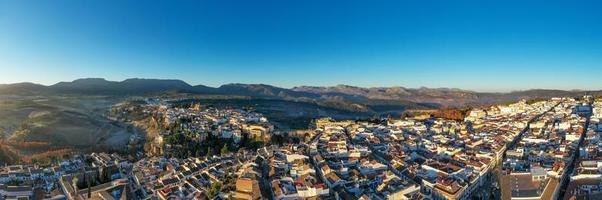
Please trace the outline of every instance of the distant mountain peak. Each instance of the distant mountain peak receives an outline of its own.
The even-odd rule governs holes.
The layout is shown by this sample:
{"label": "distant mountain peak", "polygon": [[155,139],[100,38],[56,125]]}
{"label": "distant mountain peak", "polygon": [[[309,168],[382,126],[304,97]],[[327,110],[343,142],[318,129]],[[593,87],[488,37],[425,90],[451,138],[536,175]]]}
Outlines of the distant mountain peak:
{"label": "distant mountain peak", "polygon": [[120,82],[134,82],[147,81],[151,81],[168,82],[184,82],[184,81],[177,79],[162,79],[144,78],[129,78]]}
{"label": "distant mountain peak", "polygon": [[[84,78],[74,80],[70,82],[62,82],[49,86],[26,83],[0,85],[0,94],[32,95],[57,94],[110,95],[135,95],[158,94],[166,92],[180,92],[202,94],[218,94],[244,96],[263,98],[288,100],[337,105],[344,104],[378,105],[407,104],[408,102],[431,105],[452,106],[479,105],[498,102],[504,102],[523,99],[558,96],[575,96],[588,91],[570,91],[539,89],[501,93],[476,92],[454,88],[429,88],[425,87],[415,88],[407,88],[399,86],[393,87],[361,87],[342,84],[327,87],[317,86],[300,86],[289,89],[265,84],[248,84],[238,83],[224,84],[217,88],[200,85],[192,86],[182,80],[172,79],[156,79],[132,78],[121,81],[110,81],[103,78]],[[600,94],[600,91],[589,91],[595,94]]]}
{"label": "distant mountain peak", "polygon": [[104,78],[79,78],[81,79],[76,79],[73,81],[72,82],[90,81],[108,81]]}
{"label": "distant mountain peak", "polygon": [[82,79],[77,79],[72,81],[71,83],[107,83],[112,81],[109,81],[103,78],[80,78]]}

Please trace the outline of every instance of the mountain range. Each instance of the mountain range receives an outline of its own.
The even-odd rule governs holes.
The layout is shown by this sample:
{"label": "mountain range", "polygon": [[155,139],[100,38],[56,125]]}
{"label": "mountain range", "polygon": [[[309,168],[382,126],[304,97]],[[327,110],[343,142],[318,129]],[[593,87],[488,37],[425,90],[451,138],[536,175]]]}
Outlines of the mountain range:
{"label": "mountain range", "polygon": [[122,81],[110,81],[100,78],[79,79],[69,82],[62,82],[48,86],[31,83],[21,83],[0,85],[0,95],[116,95],[120,96],[135,95],[146,95],[159,94],[167,92],[176,92],[198,94],[215,94],[245,96],[254,98],[273,99],[292,101],[309,102],[332,107],[339,107],[349,110],[365,111],[376,108],[398,107],[413,108],[427,108],[456,107],[486,105],[495,103],[515,101],[522,99],[547,98],[557,96],[579,96],[587,93],[597,95],[602,94],[602,91],[574,91],[537,89],[504,93],[478,92],[458,89],[440,88],[372,87],[368,88],[345,85],[340,85],[328,87],[301,86],[288,89],[264,84],[226,84],[219,87],[212,87],[201,85],[192,85],[180,80],[148,79],[129,79]]}

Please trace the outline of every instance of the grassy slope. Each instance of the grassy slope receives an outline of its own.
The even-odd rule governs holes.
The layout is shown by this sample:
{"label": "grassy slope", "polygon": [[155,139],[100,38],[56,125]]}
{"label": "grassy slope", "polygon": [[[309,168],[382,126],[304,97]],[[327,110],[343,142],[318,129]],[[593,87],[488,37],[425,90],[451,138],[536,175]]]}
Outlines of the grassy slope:
{"label": "grassy slope", "polygon": [[51,143],[47,148],[36,148],[38,149],[16,147],[21,155],[29,155],[41,153],[50,149],[65,148],[75,148],[79,149],[96,148],[104,148],[108,147],[119,148],[126,144],[130,135],[122,125],[106,119],[105,114],[108,113],[110,105],[117,100],[101,97],[50,97],[46,98],[34,97],[24,97],[20,99],[6,99],[0,100],[0,124],[0,129],[3,138],[13,142],[28,141],[42,141]]}

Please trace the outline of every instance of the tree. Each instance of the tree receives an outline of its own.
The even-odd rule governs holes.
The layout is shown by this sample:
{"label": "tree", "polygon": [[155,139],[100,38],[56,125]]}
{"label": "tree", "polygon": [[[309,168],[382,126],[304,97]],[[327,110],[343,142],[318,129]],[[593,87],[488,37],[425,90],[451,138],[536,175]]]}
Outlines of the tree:
{"label": "tree", "polygon": [[213,156],[213,151],[212,147],[208,147],[207,149],[207,153],[206,156]]}
{"label": "tree", "polygon": [[58,163],[59,161],[60,163],[60,158],[59,157],[55,155],[51,155],[50,158],[51,162],[54,164]]}
{"label": "tree", "polygon": [[10,180],[8,183],[7,181],[7,185],[12,186],[18,186],[22,183],[18,180],[13,179],[14,180]]}
{"label": "tree", "polygon": [[247,147],[251,144],[249,143],[252,143],[249,137],[249,134],[245,133],[244,134],[243,132],[241,141],[240,143],[242,147]]}
{"label": "tree", "polygon": [[229,152],[229,148],[228,150],[227,144],[223,144],[225,145],[221,148],[220,152],[222,156],[228,154]]}
{"label": "tree", "polygon": [[215,183],[212,183],[211,187],[208,192],[208,195],[209,199],[212,199],[217,196],[220,192],[222,187],[222,183],[218,182],[213,182]]}

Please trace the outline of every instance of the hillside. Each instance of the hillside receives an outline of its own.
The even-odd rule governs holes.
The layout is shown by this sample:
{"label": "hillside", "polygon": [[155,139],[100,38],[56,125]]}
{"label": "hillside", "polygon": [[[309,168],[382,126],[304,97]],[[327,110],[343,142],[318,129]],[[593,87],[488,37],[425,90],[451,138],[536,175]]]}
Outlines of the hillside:
{"label": "hillside", "polygon": [[425,103],[443,106],[461,106],[469,104],[479,103],[479,94],[475,92],[456,89],[438,88],[440,89],[422,88],[415,89],[400,87],[388,87],[366,88],[344,85],[340,85],[332,87],[310,87],[306,86],[296,87],[291,90],[295,91],[299,91],[317,94],[327,97],[339,97],[351,100],[352,101],[370,104],[375,101],[386,102],[404,102]]}
{"label": "hillside", "polygon": [[74,149],[78,151],[84,151],[96,149],[124,149],[128,142],[131,135],[136,131],[123,124],[111,120],[105,117],[109,111],[110,106],[115,103],[117,99],[102,97],[88,97],[84,96],[72,97],[41,97],[0,98],[0,115],[5,116],[0,118],[0,146],[4,147],[0,149],[0,160],[15,162],[12,155],[19,155],[18,158],[25,159],[35,157],[46,157],[51,154],[58,156],[63,153],[69,152]]}
{"label": "hillside", "polygon": [[[209,94],[234,95],[265,99],[274,99],[290,101],[311,103],[322,106],[351,111],[379,113],[384,112],[397,111],[409,108],[425,108],[458,107],[493,104],[524,99],[559,96],[576,96],[583,95],[587,91],[535,90],[530,90],[505,93],[488,93],[446,88],[429,88],[377,87],[367,88],[344,85],[339,85],[331,87],[323,87],[301,86],[290,89],[262,84],[226,84],[216,88],[200,85],[193,86],[180,80],[144,79],[129,79],[119,82],[96,78],[80,79],[70,82],[61,82],[50,86],[46,86],[29,83],[23,83],[4,85],[0,85],[0,95],[97,95],[120,96],[143,95],[153,95],[171,93]],[[589,91],[593,94],[601,94],[601,91]]]}

